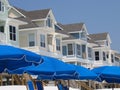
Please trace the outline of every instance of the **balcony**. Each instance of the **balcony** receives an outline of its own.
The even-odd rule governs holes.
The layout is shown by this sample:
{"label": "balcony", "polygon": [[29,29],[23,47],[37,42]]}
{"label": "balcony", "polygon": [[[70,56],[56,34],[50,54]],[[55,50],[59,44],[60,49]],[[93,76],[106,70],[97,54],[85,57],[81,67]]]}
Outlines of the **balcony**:
{"label": "balcony", "polygon": [[6,44],[6,35],[4,33],[0,32],[0,44]]}
{"label": "balcony", "polygon": [[42,50],[38,47],[40,46],[35,46],[33,47],[26,47],[22,48],[36,53],[44,56],[48,56],[56,58],[60,58],[61,60],[62,57],[63,56],[55,52],[52,52],[53,49],[51,47],[51,51],[46,50]]}

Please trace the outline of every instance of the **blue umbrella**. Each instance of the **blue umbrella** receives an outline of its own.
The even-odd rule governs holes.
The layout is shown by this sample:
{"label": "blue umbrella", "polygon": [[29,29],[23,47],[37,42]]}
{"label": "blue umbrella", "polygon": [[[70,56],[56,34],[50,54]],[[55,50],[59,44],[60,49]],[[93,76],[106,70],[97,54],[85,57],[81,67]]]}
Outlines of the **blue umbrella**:
{"label": "blue umbrella", "polygon": [[32,63],[36,63],[34,64],[40,63],[41,59],[41,56],[32,52],[26,50],[11,46],[5,45],[0,45],[0,72],[3,72],[5,68],[7,68],[11,70],[21,67],[32,65]]}
{"label": "blue umbrella", "polygon": [[100,66],[102,67],[94,68],[95,69],[91,70],[100,76],[102,82],[104,80],[109,83],[120,83],[120,67],[116,66]]}
{"label": "blue umbrella", "polygon": [[75,70],[75,67],[74,66],[63,62],[57,59],[50,57],[42,56],[43,62],[40,64],[36,66],[24,67],[11,71],[9,69],[8,72],[12,74],[17,74],[18,72],[18,74],[26,72],[29,74],[35,75],[39,75],[39,79],[65,79],[74,78],[77,74]]}
{"label": "blue umbrella", "polygon": [[83,80],[87,79],[86,80],[88,79],[89,80],[97,80],[95,79],[99,78],[97,74],[90,70],[82,66],[75,66],[76,68],[76,72],[80,74],[79,75],[78,79]]}

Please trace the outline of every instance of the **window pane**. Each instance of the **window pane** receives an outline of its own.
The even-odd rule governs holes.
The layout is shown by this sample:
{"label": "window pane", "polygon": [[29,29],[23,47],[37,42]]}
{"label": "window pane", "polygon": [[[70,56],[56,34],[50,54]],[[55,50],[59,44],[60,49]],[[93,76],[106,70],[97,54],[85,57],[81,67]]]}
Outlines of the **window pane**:
{"label": "window pane", "polygon": [[73,48],[72,44],[68,44],[68,55],[73,55]]}
{"label": "window pane", "polygon": [[76,46],[77,50],[76,48],[77,52],[77,55],[81,55],[81,46],[77,44],[77,48]]}
{"label": "window pane", "polygon": [[92,58],[92,48],[88,47],[88,57],[91,58]]}
{"label": "window pane", "polygon": [[0,32],[4,33],[4,26],[0,26]]}
{"label": "window pane", "polygon": [[45,35],[41,34],[40,37],[40,45],[41,47],[45,47]]}
{"label": "window pane", "polygon": [[56,39],[56,50],[59,50],[60,52],[60,39]]}
{"label": "window pane", "polygon": [[103,54],[103,60],[106,61],[106,55],[104,51]]}
{"label": "window pane", "polygon": [[15,27],[10,25],[9,27],[10,39],[11,40],[16,41],[16,28]]}
{"label": "window pane", "polygon": [[30,34],[29,35],[29,46],[35,46],[35,37],[34,33]]}
{"label": "window pane", "polygon": [[65,57],[67,54],[67,47],[66,46],[62,46],[62,52]]}
{"label": "window pane", "polygon": [[71,33],[71,34],[74,38],[79,39],[80,37],[79,38],[79,33]]}
{"label": "window pane", "polygon": [[95,60],[98,61],[99,59],[99,52],[97,50],[95,53]]}

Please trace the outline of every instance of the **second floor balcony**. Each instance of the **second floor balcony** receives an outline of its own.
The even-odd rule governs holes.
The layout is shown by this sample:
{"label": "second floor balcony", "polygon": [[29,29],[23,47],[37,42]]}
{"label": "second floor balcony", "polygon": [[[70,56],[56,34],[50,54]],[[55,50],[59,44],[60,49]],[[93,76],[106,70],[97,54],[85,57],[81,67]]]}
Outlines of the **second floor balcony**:
{"label": "second floor balcony", "polygon": [[55,52],[53,52],[53,47],[51,45],[49,48],[51,47],[51,50],[42,50],[39,46],[35,46],[33,47],[24,47],[24,49],[29,50],[36,53],[44,56],[48,56],[61,59],[62,58],[62,54]]}

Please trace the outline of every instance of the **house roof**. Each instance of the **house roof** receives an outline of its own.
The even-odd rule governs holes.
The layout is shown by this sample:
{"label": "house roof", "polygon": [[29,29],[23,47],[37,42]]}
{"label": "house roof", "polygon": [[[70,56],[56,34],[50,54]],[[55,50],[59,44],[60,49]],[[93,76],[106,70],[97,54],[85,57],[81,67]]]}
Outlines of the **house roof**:
{"label": "house roof", "polygon": [[105,33],[101,33],[93,34],[89,34],[88,37],[90,37],[92,40],[97,41],[102,40],[106,40],[108,33],[106,31]]}
{"label": "house roof", "polygon": [[63,28],[65,32],[69,33],[70,32],[81,31],[84,23],[80,23],[68,24],[64,24],[64,25],[59,23],[57,24]]}
{"label": "house roof", "polygon": [[31,21],[34,20],[38,19],[42,19],[46,18],[50,10],[50,9],[37,10],[31,11],[26,11],[22,9],[15,7],[15,9],[16,9],[21,13],[27,17],[22,17],[16,18],[22,21],[24,21],[28,23],[29,24],[21,25],[18,27],[21,29],[31,28],[40,27],[38,25]]}
{"label": "house roof", "polygon": [[33,20],[37,19],[41,19],[46,18],[50,10],[51,9],[45,9],[43,10],[39,10],[29,11],[27,12],[27,16]]}
{"label": "house roof", "polygon": [[58,23],[59,26],[63,28],[63,30],[59,31],[59,32],[69,35],[69,37],[63,38],[63,40],[67,40],[76,39],[76,38],[70,35],[70,31],[71,32],[81,31],[84,23],[80,23],[68,24],[64,24]]}

